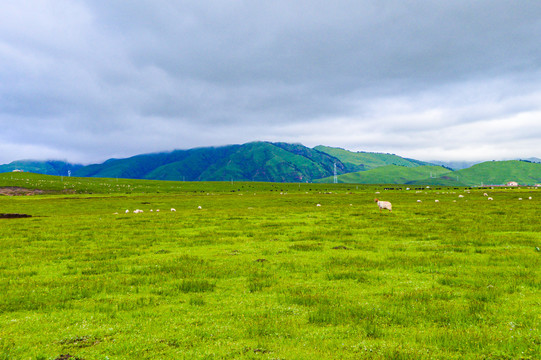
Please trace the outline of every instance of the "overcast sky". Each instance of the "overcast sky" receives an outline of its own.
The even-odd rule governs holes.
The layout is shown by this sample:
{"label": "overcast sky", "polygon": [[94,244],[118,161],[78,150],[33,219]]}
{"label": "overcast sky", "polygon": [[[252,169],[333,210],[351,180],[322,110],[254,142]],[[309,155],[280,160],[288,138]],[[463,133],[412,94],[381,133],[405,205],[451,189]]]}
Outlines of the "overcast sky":
{"label": "overcast sky", "polygon": [[259,140],[293,142],[312,147],[321,144],[356,151],[387,152],[423,160],[484,160],[541,157],[541,1],[456,0],[452,1],[356,0],[130,0],[1,0],[0,11],[0,164],[22,159],[57,159],[86,164],[144,153],[242,143]]}

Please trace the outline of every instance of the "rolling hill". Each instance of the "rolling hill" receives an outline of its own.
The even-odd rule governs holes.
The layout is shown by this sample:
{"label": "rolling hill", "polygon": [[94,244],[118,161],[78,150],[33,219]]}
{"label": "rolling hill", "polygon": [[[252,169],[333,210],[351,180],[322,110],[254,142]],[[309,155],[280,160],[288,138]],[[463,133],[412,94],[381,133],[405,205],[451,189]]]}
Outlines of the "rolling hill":
{"label": "rolling hill", "polygon": [[397,155],[391,154],[364,152],[354,152],[334,147],[319,145],[314,148],[314,149],[337,158],[350,169],[358,169],[353,171],[371,170],[378,167],[390,165],[396,165],[404,167],[415,167],[425,165],[434,165],[434,164],[412,159],[404,158]]}
{"label": "rolling hill", "polygon": [[[451,173],[451,171],[443,167],[426,165],[414,167],[410,167],[394,165],[386,165],[371,170],[349,173],[337,176],[337,181],[340,183],[349,183],[370,184],[374,183],[383,184],[407,184],[412,182],[412,181],[431,178],[431,176],[438,177],[444,174]],[[316,180],[313,182],[320,183],[333,183],[333,176]]]}
{"label": "rolling hill", "polygon": [[511,160],[509,161],[490,161],[474,165],[466,169],[455,171],[451,173],[445,174],[434,180],[440,180],[440,184],[444,185],[455,180],[462,184],[469,186],[476,186],[503,185],[511,181],[515,181],[522,185],[533,185],[541,182],[541,164],[517,160]]}

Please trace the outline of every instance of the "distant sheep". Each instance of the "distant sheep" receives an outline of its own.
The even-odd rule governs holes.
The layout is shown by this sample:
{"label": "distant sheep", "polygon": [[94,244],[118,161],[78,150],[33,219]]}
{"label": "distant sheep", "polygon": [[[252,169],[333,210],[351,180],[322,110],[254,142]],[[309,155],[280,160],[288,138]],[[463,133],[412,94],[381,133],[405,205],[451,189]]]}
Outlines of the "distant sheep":
{"label": "distant sheep", "polygon": [[491,201],[494,199],[491,197],[489,197],[486,199]]}
{"label": "distant sheep", "polygon": [[532,200],[532,197],[531,196],[527,199]]}
{"label": "distant sheep", "polygon": [[127,214],[130,212],[128,208],[125,212]]}
{"label": "distant sheep", "polygon": [[464,197],[464,195],[460,195],[457,197],[462,198]]}
{"label": "distant sheep", "polygon": [[382,209],[386,209],[392,212],[392,205],[390,202],[386,201],[381,201],[376,198],[374,200],[377,204],[379,208],[380,212],[381,212]]}
{"label": "distant sheep", "polygon": [[487,197],[489,195],[486,193],[484,193],[483,196]]}
{"label": "distant sheep", "polygon": [[439,203],[439,199],[438,201],[436,198],[435,203]]}
{"label": "distant sheep", "polygon": [[520,201],[524,199],[520,198],[518,198],[519,201],[520,199]]}
{"label": "distant sheep", "polygon": [[318,203],[318,204],[315,205],[318,207],[320,207],[322,205]]}
{"label": "distant sheep", "polygon": [[198,209],[202,209],[202,206],[198,206]]}
{"label": "distant sheep", "polygon": [[137,209],[132,212],[134,213],[143,213],[143,210]]}
{"label": "distant sheep", "polygon": [[422,203],[422,200],[418,199],[417,202],[418,203]]}
{"label": "distant sheep", "polygon": [[176,212],[176,209],[172,208],[171,207],[171,212]]}

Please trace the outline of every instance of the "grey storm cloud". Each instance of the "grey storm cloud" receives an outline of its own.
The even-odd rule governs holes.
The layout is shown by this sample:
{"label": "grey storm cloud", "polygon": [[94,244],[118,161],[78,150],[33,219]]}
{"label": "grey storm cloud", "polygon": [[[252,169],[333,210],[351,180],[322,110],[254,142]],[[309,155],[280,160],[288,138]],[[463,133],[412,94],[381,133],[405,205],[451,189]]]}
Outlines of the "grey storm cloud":
{"label": "grey storm cloud", "polygon": [[7,0],[0,3],[0,151],[0,163],[26,158],[56,158],[85,163],[148,152],[262,140],[300,142],[308,146],[322,144],[356,150],[392,152],[422,159],[485,159],[539,156],[541,101],[541,49],[538,45],[541,28],[541,4],[533,1],[337,1],[215,1]]}

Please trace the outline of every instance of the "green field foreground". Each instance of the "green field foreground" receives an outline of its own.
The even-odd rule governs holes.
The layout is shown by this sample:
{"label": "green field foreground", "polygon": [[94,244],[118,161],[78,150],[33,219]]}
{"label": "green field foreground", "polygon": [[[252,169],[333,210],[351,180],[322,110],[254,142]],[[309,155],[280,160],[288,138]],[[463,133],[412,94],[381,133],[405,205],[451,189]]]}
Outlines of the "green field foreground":
{"label": "green field foreground", "polygon": [[[30,218],[0,220],[0,359],[46,360],[72,355],[72,360],[139,359],[540,359],[541,350],[541,225],[539,221],[541,191],[533,188],[509,189],[420,188],[384,190],[384,185],[233,183],[146,182],[133,180],[60,178],[31,175],[0,174],[0,186],[38,188],[47,191],[31,196],[0,196],[0,213],[30,214]],[[393,202],[393,212],[379,212],[374,197]]]}

